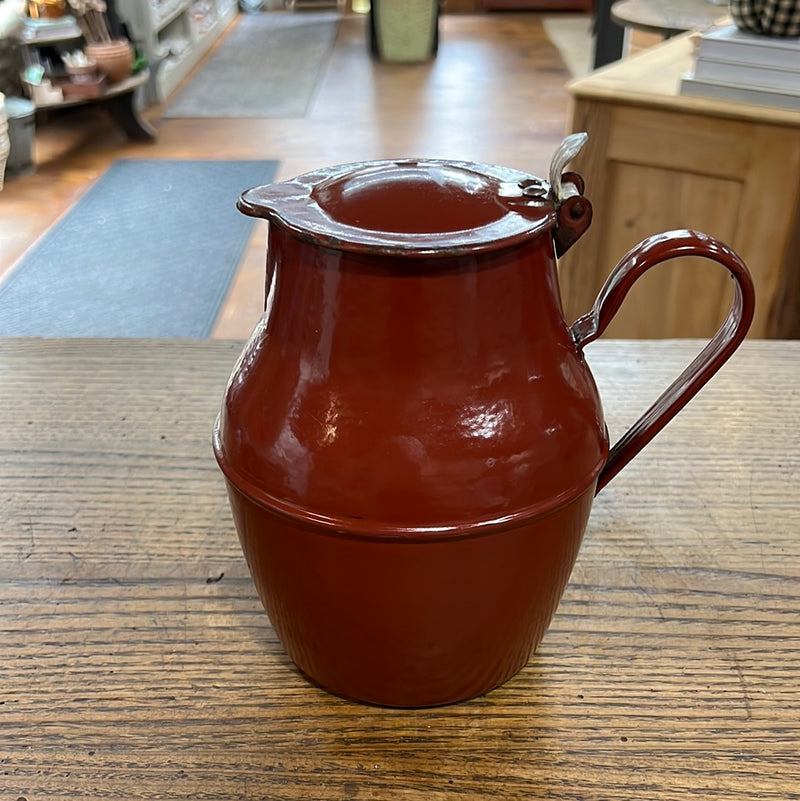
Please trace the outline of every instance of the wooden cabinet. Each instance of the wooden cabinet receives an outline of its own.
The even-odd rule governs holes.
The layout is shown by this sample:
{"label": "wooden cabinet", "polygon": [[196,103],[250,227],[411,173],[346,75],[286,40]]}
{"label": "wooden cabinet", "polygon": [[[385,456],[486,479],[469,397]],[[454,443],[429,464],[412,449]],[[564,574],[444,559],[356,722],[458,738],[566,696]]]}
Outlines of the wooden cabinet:
{"label": "wooden cabinet", "polygon": [[119,15],[126,23],[132,38],[148,60],[153,76],[147,91],[147,99],[152,102],[163,102],[199,61],[234,17],[238,9],[236,0],[116,0]]}
{"label": "wooden cabinet", "polygon": [[[560,262],[560,275],[565,311],[570,321],[588,310],[610,270],[629,248],[647,236],[674,228],[694,228],[715,236],[734,248],[750,268],[756,285],[757,307],[751,337],[799,337],[800,329],[800,113],[679,95],[679,78],[691,65],[691,41],[681,36],[627,60],[598,71],[569,85],[573,106],[570,128],[589,132],[589,142],[571,168],[583,175],[595,215],[590,230]],[[725,271],[708,260],[681,259],[655,268],[639,281],[608,330],[609,337],[678,337],[711,336],[728,311],[732,285]]]}

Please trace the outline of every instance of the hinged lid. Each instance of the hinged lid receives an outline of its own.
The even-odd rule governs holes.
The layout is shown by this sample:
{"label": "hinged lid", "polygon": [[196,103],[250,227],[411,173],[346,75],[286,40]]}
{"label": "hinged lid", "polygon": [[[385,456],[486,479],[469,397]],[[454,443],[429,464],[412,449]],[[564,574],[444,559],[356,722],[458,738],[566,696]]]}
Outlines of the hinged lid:
{"label": "hinged lid", "polygon": [[263,217],[288,229],[303,238],[328,247],[350,251],[422,257],[486,251],[515,245],[552,228],[558,213],[548,182],[515,170],[487,164],[429,159],[404,159],[365,162],[320,169],[286,182],[250,189],[241,196],[238,209],[251,216]]}

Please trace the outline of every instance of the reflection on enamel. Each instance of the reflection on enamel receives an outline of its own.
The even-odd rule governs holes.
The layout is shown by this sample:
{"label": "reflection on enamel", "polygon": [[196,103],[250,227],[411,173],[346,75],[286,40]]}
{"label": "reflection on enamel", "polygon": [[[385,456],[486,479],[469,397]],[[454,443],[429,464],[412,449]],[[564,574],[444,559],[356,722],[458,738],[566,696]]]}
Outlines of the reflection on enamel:
{"label": "reflection on enamel", "polygon": [[284,464],[291,465],[291,469],[283,471],[284,480],[288,488],[300,495],[306,492],[308,487],[308,479],[313,461],[313,455],[297,437],[291,425],[287,422],[279,433],[274,445],[275,454]]}
{"label": "reflection on enamel", "polygon": [[340,403],[336,397],[332,397],[329,407],[326,409],[323,420],[321,421],[323,430],[320,442],[323,445],[328,445],[334,442],[337,436],[338,430],[338,419],[340,415]]}
{"label": "reflection on enamel", "polygon": [[512,416],[511,410],[506,402],[502,401],[487,407],[474,407],[466,410],[459,423],[460,427],[466,431],[467,436],[486,439],[490,439],[499,435]]}

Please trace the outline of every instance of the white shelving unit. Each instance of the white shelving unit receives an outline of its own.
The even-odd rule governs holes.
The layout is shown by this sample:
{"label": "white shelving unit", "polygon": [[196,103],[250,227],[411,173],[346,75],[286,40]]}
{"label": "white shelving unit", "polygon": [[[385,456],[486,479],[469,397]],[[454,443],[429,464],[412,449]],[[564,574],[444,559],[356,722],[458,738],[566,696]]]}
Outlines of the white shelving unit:
{"label": "white shelving unit", "polygon": [[169,96],[208,50],[236,14],[238,7],[236,0],[117,0],[117,11],[127,25],[130,35],[143,55],[148,59],[152,77],[147,89],[147,101],[162,102]]}

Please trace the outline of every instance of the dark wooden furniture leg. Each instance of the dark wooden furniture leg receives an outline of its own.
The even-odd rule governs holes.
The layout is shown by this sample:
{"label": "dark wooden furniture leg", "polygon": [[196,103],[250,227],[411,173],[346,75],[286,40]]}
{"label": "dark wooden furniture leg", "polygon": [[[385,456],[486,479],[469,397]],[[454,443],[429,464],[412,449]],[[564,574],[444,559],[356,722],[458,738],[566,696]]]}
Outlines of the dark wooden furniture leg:
{"label": "dark wooden furniture leg", "polygon": [[139,114],[134,102],[135,96],[135,91],[131,91],[116,96],[107,98],[103,103],[116,123],[120,126],[130,139],[138,141],[154,141],[156,137],[156,132]]}
{"label": "dark wooden furniture leg", "polygon": [[611,6],[614,0],[596,0],[595,7],[595,38],[594,69],[598,68],[620,59],[622,55],[624,29],[611,19]]}

